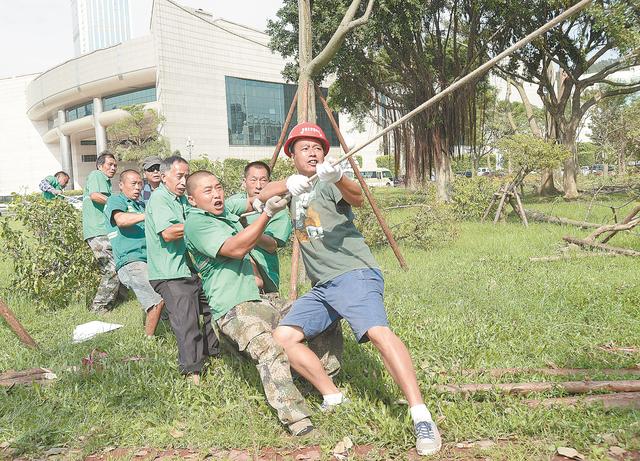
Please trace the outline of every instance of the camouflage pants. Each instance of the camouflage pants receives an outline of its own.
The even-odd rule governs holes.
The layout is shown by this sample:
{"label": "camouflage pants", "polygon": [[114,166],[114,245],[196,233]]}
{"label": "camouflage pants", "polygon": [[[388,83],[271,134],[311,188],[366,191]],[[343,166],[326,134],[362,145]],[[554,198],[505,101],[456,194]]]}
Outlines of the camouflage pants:
{"label": "camouflage pants", "polygon": [[239,303],[224,316],[217,320],[217,324],[223,334],[235,343],[240,351],[247,353],[256,364],[268,403],[275,409],[281,422],[288,426],[310,416],[310,412],[301,394],[294,384],[291,374],[289,361],[283,349],[273,338],[272,333],[280,318],[280,312],[272,303],[264,300]]}
{"label": "camouflage pants", "polygon": [[[307,341],[307,345],[319,358],[327,374],[333,378],[339,373],[341,366],[341,362],[343,350],[343,338],[341,322],[337,321],[326,330],[317,336]],[[279,310],[280,316],[276,323],[276,327],[279,320],[287,314],[294,302],[282,299],[277,293],[268,293],[261,296],[272,303]]]}
{"label": "camouflage pants", "polygon": [[107,236],[97,236],[86,240],[92,251],[97,261],[101,277],[100,283],[89,310],[98,312],[109,309],[115,301],[118,294],[120,283],[115,270],[115,262],[113,257],[111,244]]}

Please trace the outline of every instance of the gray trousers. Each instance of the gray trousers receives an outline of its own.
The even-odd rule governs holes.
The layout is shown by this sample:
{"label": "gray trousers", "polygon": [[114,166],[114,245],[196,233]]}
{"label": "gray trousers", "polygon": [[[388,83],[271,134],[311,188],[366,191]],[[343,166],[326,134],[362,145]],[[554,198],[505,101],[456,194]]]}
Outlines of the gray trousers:
{"label": "gray trousers", "polygon": [[[168,314],[171,327],[176,337],[178,348],[178,360],[181,374],[200,373],[209,356],[219,355],[219,343],[213,328],[211,311],[204,294],[200,278],[196,274],[191,277],[167,280],[153,280],[149,282],[154,290],[161,295],[165,302],[165,308]],[[202,316],[202,326],[200,322],[200,316]]]}

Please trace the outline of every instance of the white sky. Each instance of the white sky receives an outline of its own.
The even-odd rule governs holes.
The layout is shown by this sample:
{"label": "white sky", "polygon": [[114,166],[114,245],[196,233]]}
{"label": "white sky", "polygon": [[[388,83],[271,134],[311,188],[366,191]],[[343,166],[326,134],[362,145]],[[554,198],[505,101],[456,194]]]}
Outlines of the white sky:
{"label": "white sky", "polygon": [[[71,18],[71,0],[0,0],[0,78],[41,72],[74,57]],[[177,0],[178,3],[211,12],[215,17],[221,17],[242,24],[265,30],[267,19],[274,19],[277,11],[282,6],[282,0]],[[129,0],[132,38],[148,34],[152,0]]]}

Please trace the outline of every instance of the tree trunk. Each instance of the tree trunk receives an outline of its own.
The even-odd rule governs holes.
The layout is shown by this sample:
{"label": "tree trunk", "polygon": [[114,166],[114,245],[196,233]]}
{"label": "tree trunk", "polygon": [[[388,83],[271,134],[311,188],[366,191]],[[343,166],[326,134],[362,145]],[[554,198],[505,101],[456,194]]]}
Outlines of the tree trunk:
{"label": "tree trunk", "polygon": [[451,159],[449,153],[443,144],[441,136],[441,129],[437,127],[433,131],[433,139],[434,155],[435,171],[436,193],[436,200],[440,202],[449,203],[452,199],[451,180],[452,176],[451,165]]}
{"label": "tree trunk", "polygon": [[577,181],[577,159],[575,137],[575,132],[568,132],[565,137],[564,144],[571,153],[571,156],[565,160],[564,165],[563,183],[564,191],[564,198],[567,200],[574,200],[578,198]]}
{"label": "tree trunk", "polygon": [[555,186],[553,170],[551,169],[543,169],[541,176],[541,181],[538,193],[541,196],[554,196],[560,193]]}
{"label": "tree trunk", "polygon": [[316,123],[315,90],[307,69],[312,59],[312,29],[310,0],[298,0],[299,24],[299,67],[300,71],[298,83],[298,94],[297,117],[298,123],[305,121]]}

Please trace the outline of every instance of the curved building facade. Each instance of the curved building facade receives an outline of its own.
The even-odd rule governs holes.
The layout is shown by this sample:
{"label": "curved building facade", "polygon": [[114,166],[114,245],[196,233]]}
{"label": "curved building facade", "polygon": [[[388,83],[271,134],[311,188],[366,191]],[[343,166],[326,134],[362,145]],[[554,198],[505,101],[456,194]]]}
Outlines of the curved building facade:
{"label": "curved building facade", "polygon": [[[0,197],[15,192],[35,191],[41,178],[61,169],[73,175],[75,188],[82,187],[88,173],[94,169],[96,155],[107,147],[106,128],[128,115],[123,106],[140,103],[159,111],[165,118],[161,131],[174,151],[178,149],[184,157],[209,156],[212,160],[230,157],[254,160],[271,156],[296,88],[286,83],[281,74],[285,62],[281,56],[272,52],[268,45],[269,38],[265,33],[212,16],[204,11],[184,7],[172,0],[154,0],[149,35],[80,56],[39,74],[0,80],[0,152],[21,153],[17,160],[19,174],[0,171]],[[319,121],[330,138],[332,146],[339,146],[325,115],[318,109]]]}

